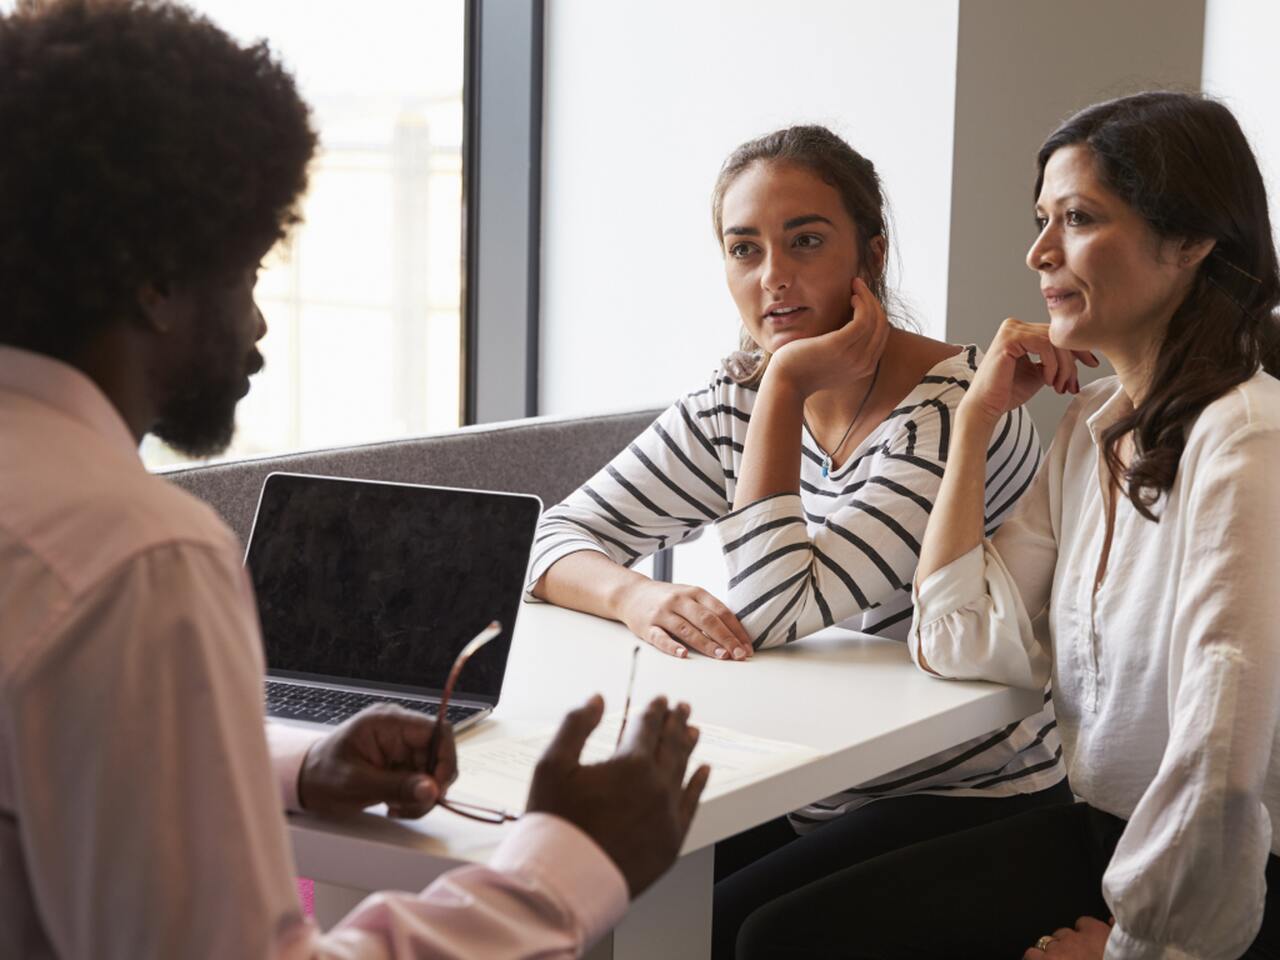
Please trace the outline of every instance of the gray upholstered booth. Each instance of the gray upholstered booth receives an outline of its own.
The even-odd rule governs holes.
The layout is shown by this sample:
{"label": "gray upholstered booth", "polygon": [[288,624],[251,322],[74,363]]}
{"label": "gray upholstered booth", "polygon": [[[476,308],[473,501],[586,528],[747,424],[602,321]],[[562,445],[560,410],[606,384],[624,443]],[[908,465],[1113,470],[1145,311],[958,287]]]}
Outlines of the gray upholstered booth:
{"label": "gray upholstered booth", "polygon": [[164,477],[214,506],[243,542],[247,540],[262,482],[269,473],[277,471],[532,493],[540,497],[546,507],[552,506],[602,467],[659,414],[657,409],[578,418],[538,418],[475,426],[423,437],[179,469],[166,472]]}

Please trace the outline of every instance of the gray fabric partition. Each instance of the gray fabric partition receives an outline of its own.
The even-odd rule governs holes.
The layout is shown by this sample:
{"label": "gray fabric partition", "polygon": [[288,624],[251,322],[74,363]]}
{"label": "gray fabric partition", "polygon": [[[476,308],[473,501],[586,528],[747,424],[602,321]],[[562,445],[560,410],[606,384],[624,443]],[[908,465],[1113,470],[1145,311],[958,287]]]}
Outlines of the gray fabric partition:
{"label": "gray fabric partition", "polygon": [[657,409],[580,418],[537,418],[462,428],[446,433],[401,440],[172,470],[161,475],[213,506],[243,542],[247,541],[262,482],[269,473],[277,471],[531,493],[540,497],[546,508],[555,504],[603,466],[659,414]]}

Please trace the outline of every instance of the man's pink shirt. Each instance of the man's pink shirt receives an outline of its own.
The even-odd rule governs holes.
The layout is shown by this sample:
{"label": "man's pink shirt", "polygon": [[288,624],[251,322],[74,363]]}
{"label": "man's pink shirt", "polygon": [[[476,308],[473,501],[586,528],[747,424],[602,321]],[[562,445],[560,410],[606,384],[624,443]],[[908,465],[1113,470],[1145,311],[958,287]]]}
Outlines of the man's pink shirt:
{"label": "man's pink shirt", "polygon": [[126,423],[92,380],[65,363],[0,346],[0,957],[191,958],[495,958],[576,956],[615,924],[627,906],[627,887],[617,868],[585,834],[561,819],[534,813],[507,830],[490,864],[453,869],[420,893],[378,893],[369,897],[326,935],[300,914],[282,807],[297,808],[297,770],[313,735],[271,727],[271,744],[264,730],[262,646],[254,602],[235,537],[207,506],[145,471]]}

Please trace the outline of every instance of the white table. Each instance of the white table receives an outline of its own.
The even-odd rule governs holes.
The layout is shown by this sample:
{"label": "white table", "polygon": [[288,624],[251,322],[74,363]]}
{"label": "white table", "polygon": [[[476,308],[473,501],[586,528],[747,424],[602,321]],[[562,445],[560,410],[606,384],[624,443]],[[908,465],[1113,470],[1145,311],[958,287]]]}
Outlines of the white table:
{"label": "white table", "polygon": [[[818,755],[787,771],[703,802],[676,866],[636,902],[614,932],[589,955],[595,958],[699,960],[709,955],[713,844],[811,802],[1032,714],[1042,706],[1043,694],[979,682],[946,682],[925,676],[913,666],[903,644],[832,628],[783,648],[759,652],[749,662],[722,662],[696,656],[680,661],[644,646],[638,664],[633,711],[659,692],[693,705],[693,720],[812,747]],[[604,694],[607,708],[621,708],[634,640],[622,625],[546,605],[522,606],[499,709],[490,720],[459,738],[460,763],[465,769],[467,744],[552,724],[595,691]],[[416,822],[393,821],[371,814],[338,822],[294,814],[289,823],[299,873],[323,883],[361,890],[420,888],[457,863],[486,859],[502,835],[502,828],[470,822],[439,810]]]}

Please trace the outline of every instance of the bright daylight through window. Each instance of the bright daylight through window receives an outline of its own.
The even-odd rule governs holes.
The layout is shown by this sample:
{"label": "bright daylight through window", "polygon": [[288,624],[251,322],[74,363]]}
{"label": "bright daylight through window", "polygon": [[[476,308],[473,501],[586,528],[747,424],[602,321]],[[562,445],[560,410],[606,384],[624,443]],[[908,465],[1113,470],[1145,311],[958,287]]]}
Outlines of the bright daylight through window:
{"label": "bright daylight through window", "polygon": [[[461,234],[464,31],[464,0],[203,0],[189,3],[244,43],[264,37],[295,75],[321,140],[302,207],[304,222],[265,259],[256,294],[270,331],[259,346],[267,363],[238,409],[236,438],[225,456],[231,458],[371,441],[452,428],[461,423]],[[181,462],[180,456],[150,436],[143,445],[143,457],[151,468]]]}

